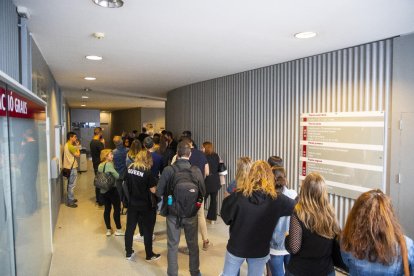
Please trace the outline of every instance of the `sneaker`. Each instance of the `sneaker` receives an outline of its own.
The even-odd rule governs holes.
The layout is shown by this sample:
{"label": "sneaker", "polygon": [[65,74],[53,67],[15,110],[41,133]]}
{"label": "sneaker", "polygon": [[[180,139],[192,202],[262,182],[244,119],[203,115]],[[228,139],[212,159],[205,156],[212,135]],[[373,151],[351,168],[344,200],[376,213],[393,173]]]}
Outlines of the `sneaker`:
{"label": "sneaker", "polygon": [[125,233],[121,230],[123,229],[117,229],[115,232],[115,236],[125,236]]}
{"label": "sneaker", "polygon": [[205,251],[207,251],[210,246],[212,246],[212,244],[208,239],[207,241],[203,241],[203,245],[202,249]]}
{"label": "sneaker", "polygon": [[112,233],[111,229],[107,229],[106,234],[107,238],[108,237],[112,235]]}
{"label": "sneaker", "polygon": [[75,198],[72,202],[75,203],[79,202],[77,201],[79,200]]}
{"label": "sneaker", "polygon": [[160,259],[161,255],[159,254],[155,254],[155,253],[150,257],[148,258],[147,256],[146,261],[149,262],[155,261],[159,259]]}
{"label": "sneaker", "polygon": [[133,251],[129,256],[127,253],[126,258],[126,260],[133,261],[135,258],[135,252]]}
{"label": "sneaker", "polygon": [[75,203],[69,203],[65,205],[68,207],[72,208],[76,208],[79,206]]}

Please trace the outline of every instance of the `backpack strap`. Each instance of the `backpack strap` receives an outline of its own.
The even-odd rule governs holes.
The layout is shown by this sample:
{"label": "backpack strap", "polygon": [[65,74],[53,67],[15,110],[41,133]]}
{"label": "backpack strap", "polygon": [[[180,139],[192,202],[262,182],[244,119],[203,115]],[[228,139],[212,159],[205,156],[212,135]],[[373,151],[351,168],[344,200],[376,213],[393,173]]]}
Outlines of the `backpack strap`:
{"label": "backpack strap", "polygon": [[173,192],[174,188],[172,184],[173,184],[173,179],[175,174],[181,170],[175,165],[171,165],[171,166],[173,169],[173,173],[170,178],[167,186],[167,195],[165,196],[169,197],[168,196],[173,194]]}

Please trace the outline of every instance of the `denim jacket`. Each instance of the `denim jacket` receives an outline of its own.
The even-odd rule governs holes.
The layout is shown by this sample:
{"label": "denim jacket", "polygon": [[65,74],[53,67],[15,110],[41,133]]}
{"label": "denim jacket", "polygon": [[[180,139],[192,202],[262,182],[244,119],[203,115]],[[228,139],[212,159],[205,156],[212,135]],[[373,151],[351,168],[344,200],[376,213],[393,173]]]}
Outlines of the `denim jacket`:
{"label": "denim jacket", "polygon": [[[374,263],[367,260],[360,260],[356,258],[350,252],[340,251],[344,262],[349,268],[349,272],[351,276],[357,276],[361,275],[366,276],[379,276],[404,275],[404,272],[401,255],[391,264],[387,266],[380,263]],[[410,238],[406,237],[406,242],[407,246],[409,267],[410,271],[410,275],[414,275],[414,246],[413,242]]]}
{"label": "denim jacket", "polygon": [[[285,217],[280,217],[272,235],[272,238],[270,242],[270,254],[273,255],[287,255],[290,254],[286,251],[285,246],[285,233],[289,231],[290,221],[290,216],[283,216]],[[287,189],[288,188],[284,187],[282,193],[288,197],[292,199],[296,199],[297,195],[296,191]]]}

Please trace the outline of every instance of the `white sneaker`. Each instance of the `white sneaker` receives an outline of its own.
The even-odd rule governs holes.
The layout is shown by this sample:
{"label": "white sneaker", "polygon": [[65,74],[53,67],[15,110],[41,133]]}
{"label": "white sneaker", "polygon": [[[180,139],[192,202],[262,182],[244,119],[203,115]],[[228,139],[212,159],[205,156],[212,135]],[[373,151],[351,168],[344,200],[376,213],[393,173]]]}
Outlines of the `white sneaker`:
{"label": "white sneaker", "polygon": [[115,232],[115,236],[125,236],[125,233],[121,230],[123,229],[117,229]]}
{"label": "white sneaker", "polygon": [[111,229],[107,229],[106,234],[107,238],[108,237],[112,235],[112,230]]}
{"label": "white sneaker", "polygon": [[[136,234],[133,238],[134,240],[140,242],[144,242],[144,237],[139,235],[140,234]],[[155,236],[153,233],[152,239],[153,241],[155,240]]]}
{"label": "white sneaker", "polygon": [[130,261],[134,261],[135,259],[135,252],[133,252],[130,256],[126,256],[126,260]]}

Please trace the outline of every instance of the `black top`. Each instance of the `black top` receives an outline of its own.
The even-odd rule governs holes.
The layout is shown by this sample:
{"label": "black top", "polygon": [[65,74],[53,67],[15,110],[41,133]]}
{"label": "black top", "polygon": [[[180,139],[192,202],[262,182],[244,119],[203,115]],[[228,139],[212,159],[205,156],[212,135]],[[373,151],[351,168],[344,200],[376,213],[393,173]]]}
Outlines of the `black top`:
{"label": "black top", "polygon": [[332,248],[334,240],[325,238],[307,229],[303,223],[299,219],[295,212],[291,217],[290,223],[289,236],[286,237],[285,244],[286,249],[291,253],[291,258],[287,267],[288,271],[296,276],[324,276],[334,271],[332,259]]}
{"label": "black top", "polygon": [[221,211],[221,216],[224,222],[230,226],[230,238],[227,245],[227,250],[232,254],[238,257],[245,258],[259,258],[267,256],[270,250],[270,241],[277,222],[280,217],[291,215],[296,202],[282,194],[278,195],[276,199],[272,198],[260,191],[255,191],[251,197],[246,197],[240,192],[236,192],[224,199]]}
{"label": "black top", "polygon": [[128,190],[130,195],[130,205],[135,207],[139,210],[146,211],[150,210],[152,207],[150,196],[150,188],[156,186],[156,181],[151,172],[151,170],[134,169],[132,165],[127,171],[126,177]]}
{"label": "black top", "polygon": [[94,139],[92,139],[90,143],[90,149],[94,171],[97,172],[99,164],[101,163],[100,158],[100,154],[104,147],[103,143],[98,140]]}
{"label": "black top", "polygon": [[209,174],[206,178],[205,180],[206,190],[207,193],[214,193],[218,191],[221,187],[219,174],[218,173],[218,169],[220,161],[220,159],[217,153],[214,153],[209,155],[205,155],[207,159],[207,161],[209,165]]}

